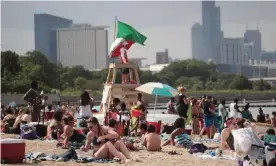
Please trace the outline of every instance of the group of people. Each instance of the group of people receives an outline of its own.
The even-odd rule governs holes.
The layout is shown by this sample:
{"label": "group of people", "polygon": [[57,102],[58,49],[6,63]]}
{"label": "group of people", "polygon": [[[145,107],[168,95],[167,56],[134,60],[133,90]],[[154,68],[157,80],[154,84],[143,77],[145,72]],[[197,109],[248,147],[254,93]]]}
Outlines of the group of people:
{"label": "group of people", "polygon": [[264,115],[262,108],[259,108],[259,114],[256,121],[249,110],[250,105],[248,102],[245,106],[243,110],[239,110],[241,109],[238,104],[238,99],[234,99],[234,101],[230,104],[228,110],[226,107],[226,101],[221,99],[220,104],[210,96],[203,96],[200,100],[193,97],[188,98],[186,95],[187,90],[183,87],[178,87],[179,94],[176,98],[176,105],[175,102],[175,97],[171,98],[167,105],[167,114],[177,114],[181,117],[188,120],[191,115],[192,133],[193,134],[201,136],[205,133],[207,134],[209,138],[212,138],[216,132],[221,133],[222,129],[225,127],[225,123],[228,118],[242,119],[246,119],[251,122],[268,123],[276,127],[276,114],[274,111],[272,114],[272,118],[269,118],[269,115]]}

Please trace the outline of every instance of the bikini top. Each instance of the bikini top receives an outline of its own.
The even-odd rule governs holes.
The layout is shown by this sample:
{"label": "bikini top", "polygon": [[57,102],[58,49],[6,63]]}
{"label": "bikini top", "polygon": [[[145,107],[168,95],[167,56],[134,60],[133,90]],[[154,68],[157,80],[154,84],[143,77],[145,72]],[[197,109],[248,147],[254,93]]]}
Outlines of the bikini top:
{"label": "bikini top", "polygon": [[98,142],[97,138],[98,139],[96,136],[94,136],[93,141],[93,145],[99,145],[103,143],[105,143],[109,141],[109,139],[105,139],[104,142]]}
{"label": "bikini top", "polygon": [[228,145],[231,150],[235,150],[234,147],[234,138],[232,134],[233,133],[230,133],[228,139],[227,137],[226,141]]}

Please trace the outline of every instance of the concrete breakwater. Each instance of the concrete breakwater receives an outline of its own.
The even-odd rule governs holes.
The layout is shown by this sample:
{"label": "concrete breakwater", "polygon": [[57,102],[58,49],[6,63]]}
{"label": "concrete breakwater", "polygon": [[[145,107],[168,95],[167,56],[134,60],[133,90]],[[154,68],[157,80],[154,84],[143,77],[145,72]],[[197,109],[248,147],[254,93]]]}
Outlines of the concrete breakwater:
{"label": "concrete breakwater", "polygon": [[[249,93],[242,92],[238,93],[210,93],[206,94],[200,93],[188,93],[187,97],[188,96],[192,96],[195,97],[199,99],[203,95],[210,95],[214,97],[217,101],[224,99],[229,102],[231,102],[236,98],[237,98],[241,101],[250,101],[251,103],[255,103],[272,102],[274,97],[275,101],[276,99],[276,92],[274,93]],[[61,96],[58,94],[44,94],[48,96],[49,96],[49,103],[60,101],[64,103],[79,103],[80,97],[81,96]],[[26,104],[28,103],[23,100],[23,94],[13,94],[9,95],[5,94],[1,94],[1,103],[3,104],[7,104],[12,101],[14,101],[18,104]],[[158,97],[157,103],[166,103],[168,102],[170,98],[168,97]],[[155,96],[147,95],[145,95],[145,99],[146,99],[148,103],[154,103],[155,100]],[[95,101],[95,104],[99,104],[101,101],[102,96],[98,95],[99,96],[93,96]]]}

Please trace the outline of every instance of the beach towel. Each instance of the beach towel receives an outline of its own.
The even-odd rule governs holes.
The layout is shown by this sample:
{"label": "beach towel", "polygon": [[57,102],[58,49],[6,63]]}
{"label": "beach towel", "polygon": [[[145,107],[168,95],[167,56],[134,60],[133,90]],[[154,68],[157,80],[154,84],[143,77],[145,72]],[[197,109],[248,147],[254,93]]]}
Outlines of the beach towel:
{"label": "beach towel", "polygon": [[192,144],[192,142],[188,134],[184,133],[184,134],[179,135],[175,137],[177,144],[182,147],[186,148],[190,148]]}

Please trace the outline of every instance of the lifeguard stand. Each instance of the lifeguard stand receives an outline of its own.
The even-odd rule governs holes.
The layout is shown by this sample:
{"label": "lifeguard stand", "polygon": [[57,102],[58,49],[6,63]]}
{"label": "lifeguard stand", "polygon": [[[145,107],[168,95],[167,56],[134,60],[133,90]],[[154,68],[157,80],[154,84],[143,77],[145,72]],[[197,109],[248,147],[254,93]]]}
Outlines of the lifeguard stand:
{"label": "lifeguard stand", "polygon": [[[118,98],[122,101],[126,103],[127,107],[128,105],[129,102],[133,102],[137,101],[136,96],[138,92],[134,89],[140,86],[140,81],[138,73],[138,65],[129,63],[127,64],[114,63],[110,63],[109,68],[109,70],[106,82],[104,86],[102,101],[101,102],[100,113],[105,113],[109,110],[108,109],[112,103],[113,98]],[[125,84],[120,83],[116,83],[117,72],[118,70],[121,74],[122,72],[120,71],[127,68],[129,68],[130,72],[132,69],[133,78],[135,81],[135,83],[123,83]]]}

